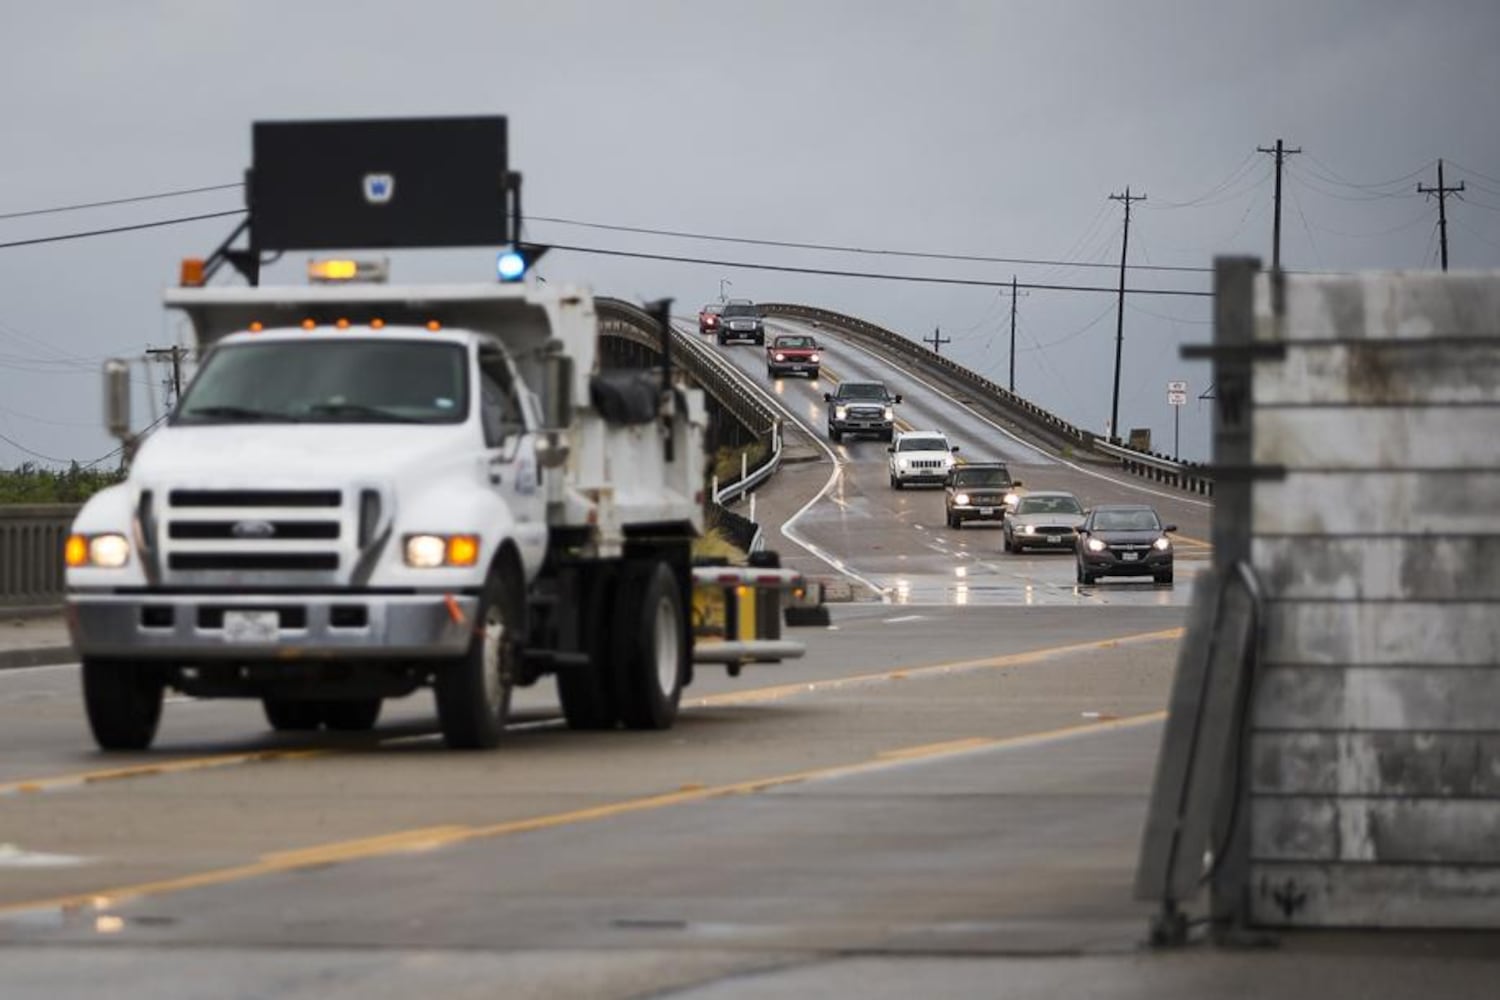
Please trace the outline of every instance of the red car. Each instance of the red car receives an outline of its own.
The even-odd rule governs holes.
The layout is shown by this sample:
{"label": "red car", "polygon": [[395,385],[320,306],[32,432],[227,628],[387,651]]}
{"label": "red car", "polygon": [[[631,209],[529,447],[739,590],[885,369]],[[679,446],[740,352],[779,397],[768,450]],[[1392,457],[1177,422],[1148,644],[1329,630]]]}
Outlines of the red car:
{"label": "red car", "polygon": [[813,337],[801,335],[777,335],[766,348],[767,377],[774,378],[787,373],[805,374],[811,378],[818,378],[821,359],[821,349]]}
{"label": "red car", "polygon": [[720,329],[721,317],[724,306],[720,303],[711,303],[704,306],[698,314],[699,334],[709,334],[718,333]]}

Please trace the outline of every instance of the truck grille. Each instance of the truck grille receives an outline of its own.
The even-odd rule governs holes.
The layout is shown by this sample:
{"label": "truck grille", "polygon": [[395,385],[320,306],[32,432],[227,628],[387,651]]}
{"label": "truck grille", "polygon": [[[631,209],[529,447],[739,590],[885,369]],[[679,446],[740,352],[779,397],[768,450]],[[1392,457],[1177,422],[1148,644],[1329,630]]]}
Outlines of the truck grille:
{"label": "truck grille", "polygon": [[[226,580],[213,574],[280,573],[334,573],[342,567],[346,551],[352,560],[356,512],[345,510],[342,491],[309,489],[180,489],[167,490],[168,503],[161,512],[161,565],[168,574],[209,574],[203,582]],[[365,515],[366,497],[360,496],[358,516]]]}
{"label": "truck grille", "polygon": [[849,412],[850,418],[863,421],[880,420],[883,418],[883,408],[867,407],[850,407]]}

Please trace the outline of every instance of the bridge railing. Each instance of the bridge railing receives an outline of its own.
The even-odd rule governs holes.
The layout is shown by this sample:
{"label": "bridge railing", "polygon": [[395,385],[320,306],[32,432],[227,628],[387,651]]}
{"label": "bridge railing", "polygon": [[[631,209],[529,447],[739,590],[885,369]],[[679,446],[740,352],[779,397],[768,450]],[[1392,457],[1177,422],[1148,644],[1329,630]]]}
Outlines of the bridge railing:
{"label": "bridge railing", "polygon": [[63,546],[72,520],[80,506],[76,504],[29,504],[0,506],[0,607],[41,607],[54,606],[62,601],[64,590]]}
{"label": "bridge railing", "polygon": [[856,317],[821,308],[789,303],[764,303],[759,306],[767,316],[782,316],[831,327],[879,349],[882,353],[931,371],[941,372],[985,398],[1006,415],[1027,427],[1034,435],[1061,451],[1065,449],[1081,457],[1095,457],[1118,463],[1123,471],[1189,491],[1209,495],[1214,491],[1212,477],[1204,466],[1176,461],[1111,442],[1073,424],[987,378],[934,351],[895,332]]}

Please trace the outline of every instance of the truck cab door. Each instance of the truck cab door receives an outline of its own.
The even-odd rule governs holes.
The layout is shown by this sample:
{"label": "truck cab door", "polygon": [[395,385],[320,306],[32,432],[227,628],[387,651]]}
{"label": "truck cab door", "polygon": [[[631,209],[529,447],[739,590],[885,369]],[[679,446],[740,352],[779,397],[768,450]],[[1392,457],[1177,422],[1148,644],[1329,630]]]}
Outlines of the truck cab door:
{"label": "truck cab door", "polygon": [[508,357],[498,349],[486,347],[480,350],[480,410],[485,442],[485,472],[489,486],[513,513],[517,528],[516,541],[529,574],[541,565],[545,555],[547,534],[545,493],[542,487],[542,469],[536,458],[537,416],[525,389]]}

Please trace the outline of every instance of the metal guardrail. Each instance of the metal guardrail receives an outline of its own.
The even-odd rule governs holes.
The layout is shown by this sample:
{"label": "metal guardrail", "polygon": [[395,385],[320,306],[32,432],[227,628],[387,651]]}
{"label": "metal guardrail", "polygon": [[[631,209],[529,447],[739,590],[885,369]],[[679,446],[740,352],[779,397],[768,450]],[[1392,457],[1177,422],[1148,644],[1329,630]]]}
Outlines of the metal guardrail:
{"label": "metal guardrail", "polygon": [[1189,492],[1212,496],[1214,483],[1205,466],[1170,459],[1156,454],[1118,445],[1100,439],[1093,442],[1096,451],[1119,460],[1123,471],[1166,485],[1175,486]]}
{"label": "metal guardrail", "polygon": [[766,316],[778,315],[829,326],[914,365],[945,373],[995,404],[997,408],[1024,424],[1037,436],[1058,446],[1120,462],[1122,471],[1197,493],[1212,496],[1213,482],[1205,467],[1192,463],[1184,463],[1110,442],[1063,419],[931,349],[883,327],[836,311],[789,303],[763,303],[758,306]]}
{"label": "metal guardrail", "polygon": [[0,607],[38,607],[55,606],[62,601],[65,587],[62,553],[67,533],[80,504],[32,504],[0,506]]}

